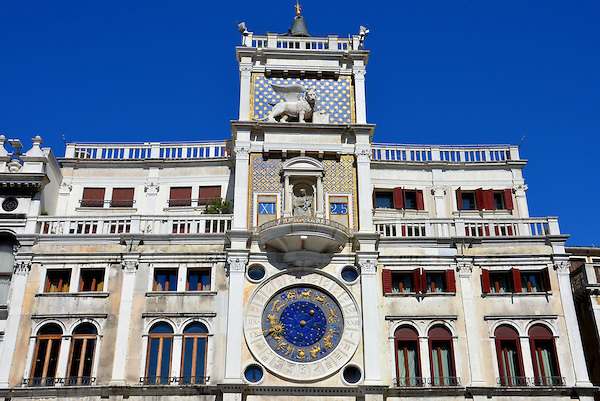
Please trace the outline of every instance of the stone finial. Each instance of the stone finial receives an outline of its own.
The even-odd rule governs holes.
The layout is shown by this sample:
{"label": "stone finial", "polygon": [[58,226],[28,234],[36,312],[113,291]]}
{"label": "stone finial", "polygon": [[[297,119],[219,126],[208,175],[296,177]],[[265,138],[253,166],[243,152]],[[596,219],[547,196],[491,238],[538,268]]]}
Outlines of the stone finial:
{"label": "stone finial", "polygon": [[0,157],[9,157],[9,153],[4,146],[7,142],[6,138],[4,135],[0,135]]}
{"label": "stone finial", "polygon": [[44,157],[44,153],[41,149],[41,144],[43,143],[42,138],[38,135],[33,138],[32,139],[33,145],[31,149],[26,152],[24,156],[29,157]]}

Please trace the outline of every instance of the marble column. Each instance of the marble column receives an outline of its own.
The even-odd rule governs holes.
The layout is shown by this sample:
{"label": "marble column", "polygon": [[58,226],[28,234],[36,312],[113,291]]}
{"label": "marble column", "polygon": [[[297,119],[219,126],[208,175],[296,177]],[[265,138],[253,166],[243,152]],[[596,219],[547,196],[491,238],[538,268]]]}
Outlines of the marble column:
{"label": "marble column", "polygon": [[132,312],[135,278],[139,263],[139,255],[125,255],[122,262],[123,275],[120,304],[118,315],[117,330],[113,363],[112,376],[109,385],[126,385],[125,374],[126,376],[126,358],[124,358],[128,353],[129,338],[131,326],[131,316]]}
{"label": "marble column", "polygon": [[357,256],[357,262],[360,267],[361,279],[361,292],[363,319],[364,372],[365,375],[364,384],[381,384],[381,364],[380,357],[381,353],[379,341],[370,341],[367,339],[380,339],[380,326],[378,308],[378,301],[381,297],[378,289],[377,266],[377,254],[361,254]]}
{"label": "marble column", "polygon": [[373,215],[373,203],[370,166],[371,149],[369,144],[368,146],[361,149],[357,148],[356,152],[357,166],[357,178],[359,206],[359,210],[358,212],[360,225],[359,230],[363,232],[374,232]]}
{"label": "marble column", "polygon": [[233,230],[247,230],[248,199],[248,185],[249,163],[249,142],[247,146],[236,146],[234,150],[235,154],[235,194],[233,220],[232,226]]}
{"label": "marble column", "polygon": [[465,330],[468,353],[468,363],[470,374],[470,386],[485,386],[485,381],[482,363],[482,353],[480,341],[479,321],[475,305],[473,286],[471,280],[473,265],[470,260],[458,260],[457,267],[460,285],[460,289],[465,327]]}
{"label": "marble column", "polygon": [[252,63],[240,63],[240,91],[239,114],[239,120],[244,121],[250,120],[250,106],[251,84],[251,77]]}
{"label": "marble column", "polygon": [[364,66],[354,66],[353,70],[355,90],[355,94],[356,124],[366,124],[366,100],[365,81],[365,77],[366,71]]}
{"label": "marble column", "polygon": [[562,304],[566,328],[575,377],[575,386],[590,386],[592,385],[589,379],[584,355],[582,342],[573,299],[570,278],[570,261],[566,260],[556,260],[554,264],[557,274],[560,296]]}
{"label": "marble column", "polygon": [[4,361],[0,365],[0,388],[4,388],[9,387],[10,370],[12,366],[12,361],[14,356],[24,300],[28,274],[31,268],[31,258],[22,259],[17,255],[15,259],[14,268],[11,283],[8,313],[3,341],[0,348],[0,361]]}
{"label": "marble column", "polygon": [[229,275],[228,307],[227,316],[226,354],[224,383],[232,383],[241,382],[241,358],[243,338],[243,326],[242,328],[244,304],[243,302],[244,290],[245,270],[248,262],[248,251],[230,251],[228,255]]}

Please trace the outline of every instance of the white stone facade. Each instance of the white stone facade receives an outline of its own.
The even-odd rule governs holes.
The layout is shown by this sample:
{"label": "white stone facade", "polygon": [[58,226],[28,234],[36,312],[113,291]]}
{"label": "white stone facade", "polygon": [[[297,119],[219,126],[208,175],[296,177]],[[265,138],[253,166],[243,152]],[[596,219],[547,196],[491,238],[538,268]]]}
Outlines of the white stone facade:
{"label": "white stone facade", "polygon": [[[375,126],[366,123],[365,74],[369,53],[362,48],[364,36],[315,38],[274,35],[257,36],[245,30],[242,45],[236,49],[240,68],[239,119],[231,123],[232,141],[194,143],[68,144],[60,166],[39,139],[19,160],[0,147],[0,176],[16,184],[2,186],[2,200],[16,196],[19,209],[1,212],[0,239],[14,248],[5,313],[0,308],[0,394],[10,399],[213,400],[313,399],[356,400],[496,399],[591,400],[595,389],[588,379],[570,286],[565,240],[555,217],[530,218],[518,147],[462,147],[382,145],[373,143]],[[318,93],[313,121],[260,121],[278,99],[269,85],[301,85]],[[214,198],[227,201],[218,214],[205,214]]]}

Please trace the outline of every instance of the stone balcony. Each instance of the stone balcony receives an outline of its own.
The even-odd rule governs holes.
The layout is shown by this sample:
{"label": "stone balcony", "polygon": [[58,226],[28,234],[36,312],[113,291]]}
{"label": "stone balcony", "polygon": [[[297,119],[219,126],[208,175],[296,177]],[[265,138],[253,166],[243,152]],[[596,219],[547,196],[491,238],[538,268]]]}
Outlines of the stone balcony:
{"label": "stone balcony", "polygon": [[260,248],[275,250],[283,253],[283,261],[299,266],[312,265],[324,263],[330,258],[332,254],[343,250],[349,239],[351,234],[349,229],[341,224],[324,218],[301,216],[303,217],[287,217],[270,221],[256,228],[256,232]]}

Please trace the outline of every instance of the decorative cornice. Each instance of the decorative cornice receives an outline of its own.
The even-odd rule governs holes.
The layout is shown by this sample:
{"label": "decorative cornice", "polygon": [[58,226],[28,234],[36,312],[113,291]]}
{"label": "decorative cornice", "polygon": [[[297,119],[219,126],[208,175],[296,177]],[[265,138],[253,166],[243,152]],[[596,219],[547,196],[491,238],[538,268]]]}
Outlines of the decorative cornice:
{"label": "decorative cornice", "polygon": [[528,187],[527,185],[523,184],[522,185],[518,185],[514,186],[512,190],[515,195],[518,196],[525,196],[525,192],[527,191]]}
{"label": "decorative cornice", "polygon": [[431,188],[431,194],[436,197],[442,197],[446,195],[447,191],[448,188],[443,186],[435,186]]}
{"label": "decorative cornice", "polygon": [[236,155],[236,159],[245,160],[249,160],[249,158],[250,148],[246,146],[239,146],[234,148],[234,151]]}
{"label": "decorative cornice", "polygon": [[127,273],[135,273],[139,266],[139,259],[136,257],[135,259],[125,258],[123,258],[122,262],[121,262],[123,270]]}
{"label": "decorative cornice", "polygon": [[557,272],[562,273],[570,273],[570,269],[571,265],[569,261],[556,261],[558,262],[554,262],[554,267]]}
{"label": "decorative cornice", "polygon": [[152,195],[156,195],[159,191],[160,187],[159,187],[158,183],[150,181],[149,181],[145,184],[144,189],[144,190],[147,194]]}
{"label": "decorative cornice", "polygon": [[31,260],[15,260],[14,264],[14,268],[13,270],[14,274],[23,276],[27,275],[31,268],[31,264],[32,264]]}
{"label": "decorative cornice", "polygon": [[365,163],[370,162],[372,152],[368,149],[361,149],[363,150],[358,150],[355,152],[357,159],[358,162],[363,162]]}
{"label": "decorative cornice", "polygon": [[361,270],[361,273],[372,274],[376,273],[377,265],[377,260],[375,259],[364,259],[360,260],[360,258],[357,262]]}

